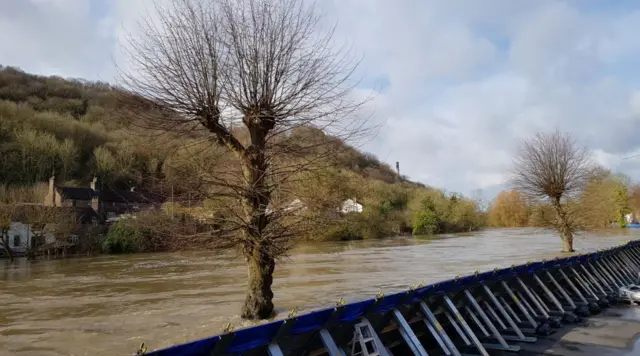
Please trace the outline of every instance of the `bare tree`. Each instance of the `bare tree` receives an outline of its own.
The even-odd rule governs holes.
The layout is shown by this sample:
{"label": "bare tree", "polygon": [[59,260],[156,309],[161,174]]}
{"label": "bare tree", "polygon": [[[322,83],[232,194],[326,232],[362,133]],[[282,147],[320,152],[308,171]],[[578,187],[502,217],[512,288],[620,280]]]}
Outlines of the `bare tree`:
{"label": "bare tree", "polygon": [[555,212],[555,218],[547,220],[548,224],[560,234],[563,244],[562,252],[573,252],[573,235],[580,227],[576,205],[573,200],[582,190],[589,178],[591,164],[589,151],[585,148],[578,145],[569,134],[556,130],[551,132],[539,133],[532,138],[522,142],[514,162],[512,182],[513,186],[534,200],[547,200]]}
{"label": "bare tree", "polygon": [[363,123],[356,114],[363,101],[352,100],[351,91],[356,83],[350,80],[357,65],[346,50],[333,44],[333,30],[322,32],[321,17],[313,5],[298,0],[173,0],[167,8],[157,4],[151,14],[140,23],[140,36],[129,36],[125,50],[129,68],[120,71],[122,87],[129,93],[126,99],[133,112],[133,120],[150,132],[163,131],[189,138],[194,147],[183,147],[192,153],[195,176],[200,194],[225,204],[225,238],[216,241],[218,247],[239,247],[248,265],[248,289],[242,312],[243,318],[268,318],[273,312],[272,282],[276,259],[286,254],[297,237],[293,225],[300,222],[288,208],[286,190],[301,172],[316,168],[331,154],[331,149],[319,148],[320,144],[291,138],[297,128],[312,127],[346,139],[363,133]]}
{"label": "bare tree", "polygon": [[41,247],[46,244],[47,237],[50,236],[61,242],[65,242],[69,238],[71,234],[78,226],[78,221],[72,209],[49,207],[38,205],[18,205],[16,209],[15,219],[27,225],[30,234],[23,247],[24,247],[26,256],[29,261],[34,261]]}
{"label": "bare tree", "polygon": [[15,206],[10,204],[0,204],[0,249],[4,250],[12,263],[14,259],[13,252],[11,248],[10,242],[10,238],[9,234],[11,227],[15,214]]}
{"label": "bare tree", "polygon": [[36,203],[41,202],[46,192],[46,187],[40,184],[30,187],[12,187],[0,185],[0,249],[5,251],[12,262],[14,258],[14,252],[11,248],[10,233],[12,223],[19,221],[25,216],[23,206]]}

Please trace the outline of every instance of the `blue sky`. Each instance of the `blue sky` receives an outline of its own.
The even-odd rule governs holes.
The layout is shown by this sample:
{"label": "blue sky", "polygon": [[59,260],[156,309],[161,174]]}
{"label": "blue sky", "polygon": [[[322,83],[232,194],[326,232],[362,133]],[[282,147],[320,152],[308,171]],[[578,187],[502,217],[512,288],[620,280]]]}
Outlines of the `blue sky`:
{"label": "blue sky", "polygon": [[[640,119],[640,7],[639,1],[468,0],[318,0],[329,20],[338,20],[337,40],[347,40],[363,59],[358,74],[363,77],[362,86],[354,95],[365,95],[374,88],[379,91],[369,106],[375,109],[375,121],[381,125],[377,136],[363,144],[363,148],[391,164],[400,161],[402,173],[424,183],[467,194],[479,188],[484,190],[486,198],[491,198],[505,183],[516,141],[537,131],[559,127],[593,150],[595,161],[640,180],[640,158],[628,160],[621,159],[640,151],[640,139],[637,135]],[[123,26],[135,32],[135,20],[144,14],[145,0],[4,0],[0,13],[0,64],[18,66],[30,72],[112,81],[114,74],[113,62],[119,60],[118,51]]]}

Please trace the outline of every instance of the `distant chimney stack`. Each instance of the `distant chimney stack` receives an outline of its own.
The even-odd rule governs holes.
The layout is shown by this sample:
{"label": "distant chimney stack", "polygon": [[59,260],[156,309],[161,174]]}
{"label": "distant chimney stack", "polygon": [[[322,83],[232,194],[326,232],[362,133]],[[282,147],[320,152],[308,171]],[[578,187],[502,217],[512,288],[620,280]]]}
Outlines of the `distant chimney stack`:
{"label": "distant chimney stack", "polygon": [[96,194],[95,193],[92,197],[91,204],[92,209],[97,213],[101,212],[100,211],[99,196]]}
{"label": "distant chimney stack", "polygon": [[53,171],[52,170],[52,174],[49,180],[48,192],[46,197],[45,198],[45,206],[55,206],[55,172]]}
{"label": "distant chimney stack", "polygon": [[398,176],[400,176],[400,174],[399,161],[396,161],[396,168]]}
{"label": "distant chimney stack", "polygon": [[52,172],[52,174],[49,180],[49,192],[52,192],[55,187],[55,172]]}

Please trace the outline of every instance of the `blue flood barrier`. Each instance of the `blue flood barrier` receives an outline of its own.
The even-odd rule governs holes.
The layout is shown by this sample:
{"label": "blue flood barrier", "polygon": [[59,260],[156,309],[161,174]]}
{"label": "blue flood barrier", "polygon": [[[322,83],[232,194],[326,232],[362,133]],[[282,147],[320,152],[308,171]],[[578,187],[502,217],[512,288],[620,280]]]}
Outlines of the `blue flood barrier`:
{"label": "blue flood barrier", "polygon": [[531,262],[455,278],[387,295],[380,294],[374,298],[314,311],[300,315],[293,313],[286,319],[234,331],[230,330],[219,335],[147,353],[156,356],[253,355],[393,355],[458,355],[465,354],[489,355],[495,351],[519,352],[521,344],[536,342],[538,336],[548,335],[566,324],[573,324],[619,301],[619,288],[636,282],[640,268],[640,241],[631,241],[622,245],[590,253],[564,258]]}

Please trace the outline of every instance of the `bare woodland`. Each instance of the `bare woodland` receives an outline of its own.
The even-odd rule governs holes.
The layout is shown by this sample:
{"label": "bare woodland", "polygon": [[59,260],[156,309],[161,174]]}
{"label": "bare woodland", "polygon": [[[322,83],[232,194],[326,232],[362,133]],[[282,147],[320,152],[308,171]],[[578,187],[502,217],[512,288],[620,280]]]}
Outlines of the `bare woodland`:
{"label": "bare woodland", "polygon": [[556,130],[551,132],[539,133],[533,137],[522,142],[514,162],[512,184],[515,188],[534,201],[547,201],[553,208],[554,216],[544,216],[544,224],[555,229],[562,238],[562,252],[573,252],[573,240],[575,232],[581,229],[580,214],[576,200],[577,196],[583,189],[589,180],[591,169],[590,152],[576,143],[569,134]]}
{"label": "bare woodland", "polygon": [[[129,37],[125,45],[127,63],[121,66],[121,85],[130,95],[128,105],[139,107],[131,118],[151,133],[161,132],[202,138],[200,147],[184,148],[196,174],[184,175],[192,184],[193,193],[212,199],[227,207],[225,238],[215,241],[221,247],[237,247],[248,263],[248,289],[242,312],[243,318],[268,318],[273,312],[272,278],[277,258],[284,256],[296,239],[297,229],[305,221],[296,214],[296,208],[287,205],[287,190],[319,167],[328,164],[332,151],[316,146],[318,142],[289,139],[291,131],[314,127],[344,139],[363,134],[364,123],[357,114],[363,102],[350,99],[354,84],[351,78],[357,65],[347,51],[335,46],[332,40],[332,30],[323,31],[321,17],[315,8],[294,0],[195,1],[175,0],[165,7],[159,5],[141,22],[140,32]],[[203,149],[218,155],[198,155]]]}

